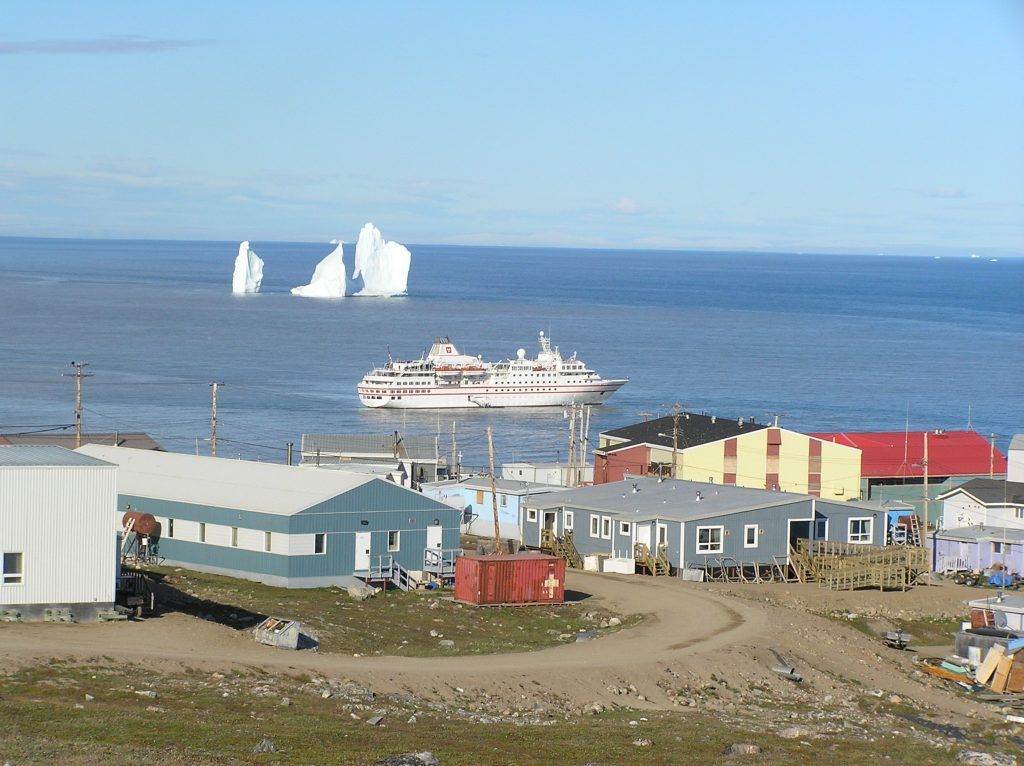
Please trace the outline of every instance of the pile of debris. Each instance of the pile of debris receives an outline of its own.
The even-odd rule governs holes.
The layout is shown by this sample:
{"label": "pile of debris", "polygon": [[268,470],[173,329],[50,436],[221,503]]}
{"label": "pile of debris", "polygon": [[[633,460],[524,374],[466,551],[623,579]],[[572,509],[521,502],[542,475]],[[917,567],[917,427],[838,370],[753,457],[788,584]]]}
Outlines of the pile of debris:
{"label": "pile of debris", "polygon": [[955,654],[945,661],[927,662],[922,669],[930,675],[951,681],[974,693],[978,699],[997,701],[1005,705],[1024,708],[1024,597],[1002,596],[971,601],[971,619],[955,637]]}

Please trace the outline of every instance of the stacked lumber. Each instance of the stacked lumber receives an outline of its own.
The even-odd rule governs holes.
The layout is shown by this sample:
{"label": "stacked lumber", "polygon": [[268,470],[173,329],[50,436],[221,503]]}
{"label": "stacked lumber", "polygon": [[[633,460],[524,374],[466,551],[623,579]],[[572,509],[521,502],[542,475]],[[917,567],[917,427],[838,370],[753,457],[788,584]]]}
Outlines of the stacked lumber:
{"label": "stacked lumber", "polygon": [[992,691],[1000,694],[1024,692],[1024,650],[1024,640],[1018,640],[1010,642],[1009,646],[995,645],[990,648],[985,658],[975,673],[975,679],[976,683],[988,686]]}

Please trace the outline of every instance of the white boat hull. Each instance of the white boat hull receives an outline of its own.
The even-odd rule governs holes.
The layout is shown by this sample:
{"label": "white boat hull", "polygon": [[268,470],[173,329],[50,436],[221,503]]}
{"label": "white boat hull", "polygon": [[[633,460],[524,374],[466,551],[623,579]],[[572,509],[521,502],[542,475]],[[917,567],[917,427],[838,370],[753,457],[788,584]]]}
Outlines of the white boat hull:
{"label": "white boat hull", "polygon": [[384,394],[364,392],[362,385],[359,391],[360,400],[363,405],[373,408],[406,409],[427,409],[486,408],[562,406],[573,404],[600,405],[612,394],[625,384],[627,380],[603,380],[600,384],[574,387],[555,392],[535,392],[510,390],[487,386],[454,386],[429,389],[426,393],[408,394]]}

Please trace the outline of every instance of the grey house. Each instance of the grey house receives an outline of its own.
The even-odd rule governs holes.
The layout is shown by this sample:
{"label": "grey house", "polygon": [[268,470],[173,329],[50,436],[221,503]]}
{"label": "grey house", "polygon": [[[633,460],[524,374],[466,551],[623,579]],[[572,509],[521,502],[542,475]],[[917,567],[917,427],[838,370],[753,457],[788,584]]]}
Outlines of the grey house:
{"label": "grey house", "polygon": [[884,545],[886,513],[879,505],[860,502],[832,502],[811,496],[679,480],[661,480],[650,477],[630,477],[625,480],[530,499],[524,518],[525,544],[538,547],[543,529],[550,529],[560,538],[570,529],[577,550],[584,556],[593,553],[632,559],[635,543],[644,543],[652,551],[665,544],[671,566],[676,569],[739,564],[768,566],[788,562],[789,544],[799,539],[827,540],[851,544]]}
{"label": "grey house", "polygon": [[385,557],[412,571],[423,570],[426,551],[457,549],[461,511],[372,475],[218,458],[90,445],[77,451],[117,465],[117,515],[109,522],[119,527],[122,514],[128,509],[153,515],[162,524],[159,553],[167,563],[287,587],[314,587],[349,582],[352,575],[373,569]]}

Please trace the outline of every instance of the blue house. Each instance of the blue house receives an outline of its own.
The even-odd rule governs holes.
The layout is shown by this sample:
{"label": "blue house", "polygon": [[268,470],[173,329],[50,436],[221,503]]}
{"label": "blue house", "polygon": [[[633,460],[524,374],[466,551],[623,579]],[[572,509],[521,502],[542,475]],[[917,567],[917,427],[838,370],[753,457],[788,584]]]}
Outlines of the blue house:
{"label": "blue house", "polygon": [[[421,491],[427,496],[459,509],[462,513],[462,531],[466,533],[494,537],[494,507],[491,480],[489,476],[474,476],[458,480],[446,480],[421,484]],[[548,497],[550,493],[567,491],[564,487],[510,479],[497,479],[495,483],[500,533],[502,538],[522,540],[524,512],[525,504],[540,497]]]}
{"label": "blue house", "polygon": [[422,571],[427,553],[458,549],[460,511],[376,476],[333,469],[304,468],[266,463],[89,445],[78,451],[117,465],[117,518],[110,520],[119,527],[121,515],[128,510],[152,514],[162,525],[158,554],[169,564],[292,588],[350,584],[353,575],[369,572],[386,559],[414,572]]}
{"label": "blue house", "polygon": [[833,541],[854,545],[885,545],[886,511],[880,505],[854,501],[836,502],[812,496],[706,483],[635,476],[625,480],[531,498],[526,505],[523,530],[527,546],[540,546],[542,530],[548,529],[561,538],[569,529],[575,546],[580,555],[601,554],[620,559],[633,558],[636,544],[642,543],[652,552],[664,545],[673,570],[740,565],[768,567],[788,562],[790,545],[800,539]]}

